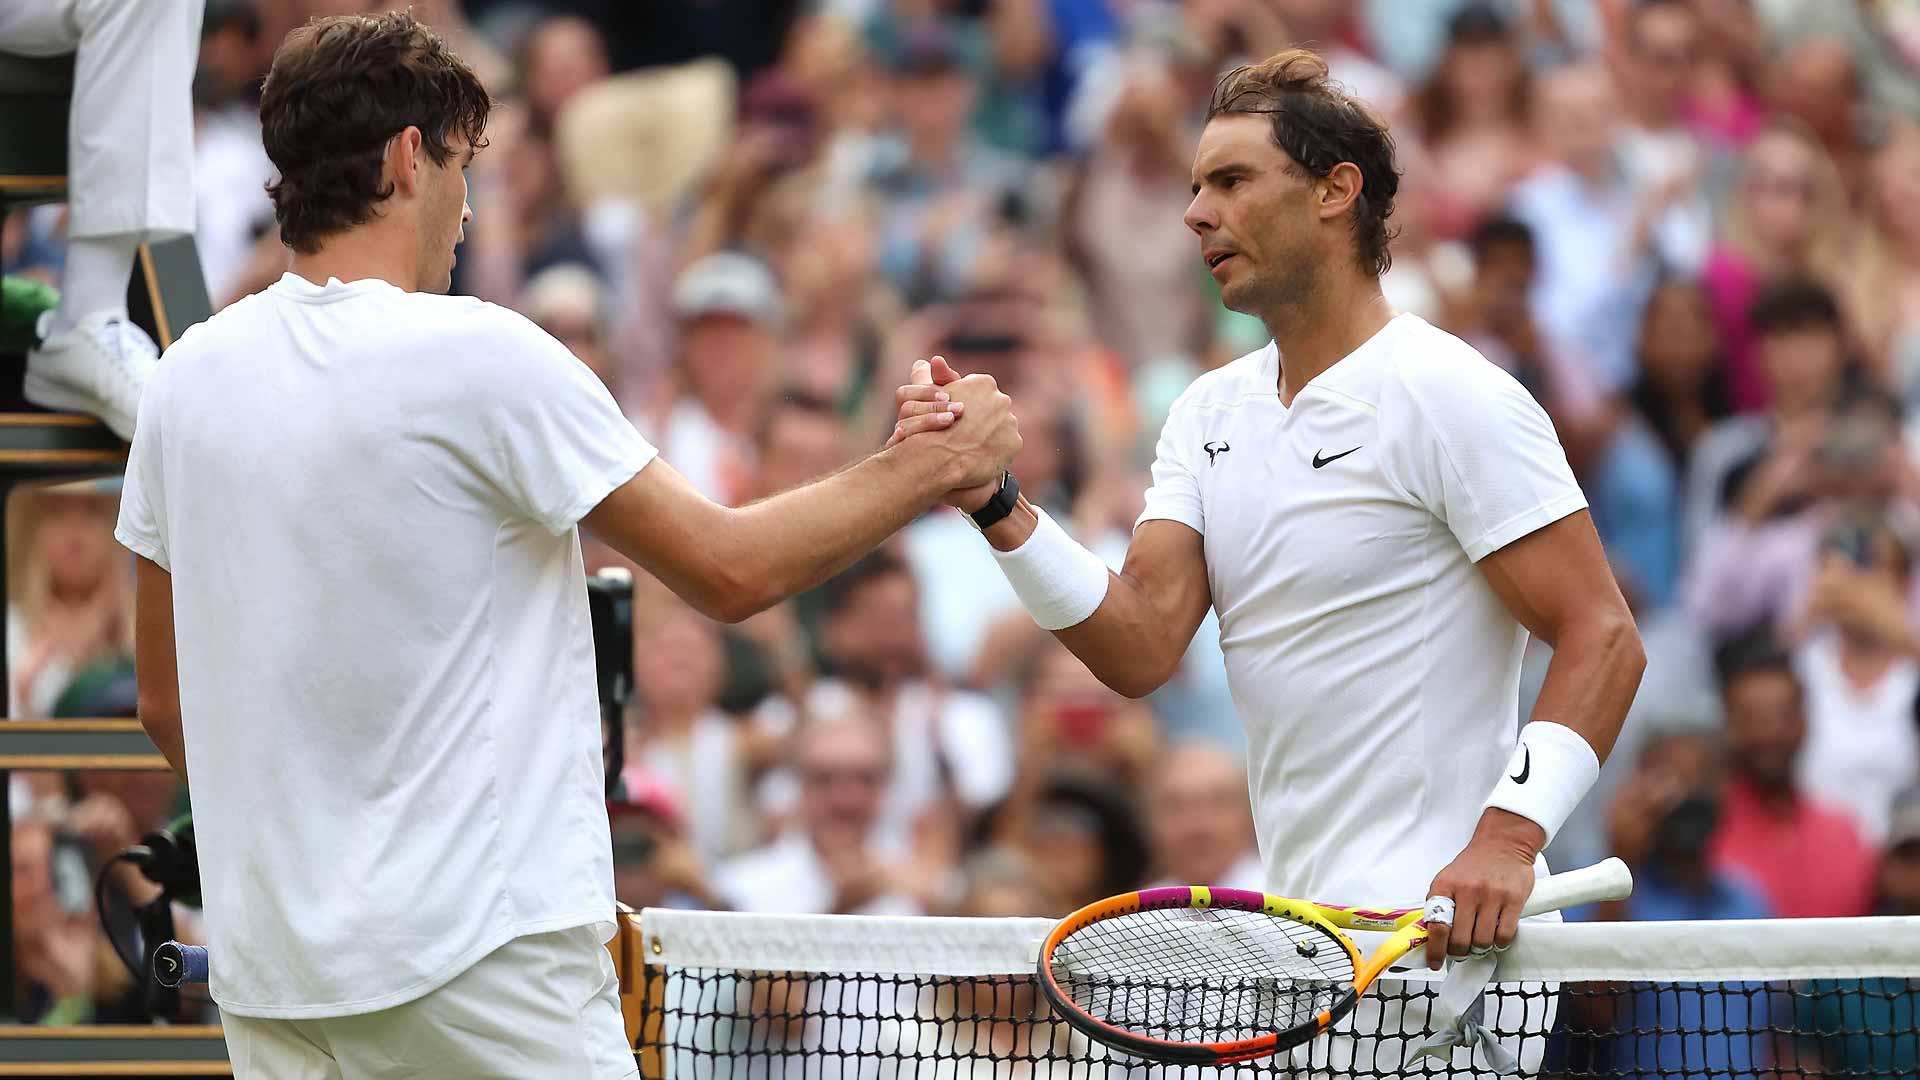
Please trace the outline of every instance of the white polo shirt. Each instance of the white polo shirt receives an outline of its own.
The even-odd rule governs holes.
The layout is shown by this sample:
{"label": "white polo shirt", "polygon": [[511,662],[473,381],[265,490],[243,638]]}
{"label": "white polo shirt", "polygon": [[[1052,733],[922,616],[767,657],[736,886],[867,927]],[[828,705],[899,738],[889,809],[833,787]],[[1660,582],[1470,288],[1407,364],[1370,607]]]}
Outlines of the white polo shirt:
{"label": "white polo shirt", "polygon": [[1201,532],[1229,681],[1248,736],[1250,786],[1269,891],[1333,903],[1413,905],[1425,899],[1431,878],[1465,846],[1517,738],[1519,665],[1527,635],[1473,563],[1513,541],[1586,506],[1549,419],[1521,384],[1458,339],[1411,315],[1402,315],[1299,391],[1290,409],[1278,399],[1278,350],[1272,345],[1200,377],[1174,405],[1163,431],[1142,521],[1166,518]]}
{"label": "white polo shirt", "polygon": [[171,573],[180,700],[204,892],[215,1001],[237,1015],[296,1018],[350,1015],[391,1007],[428,993],[514,937],[589,924],[611,936],[614,898],[592,636],[576,522],[654,457],[595,376],[557,341],[516,313],[473,299],[407,292],[379,280],[314,284],[292,274],[185,332],[146,387],[126,478],[117,538]]}

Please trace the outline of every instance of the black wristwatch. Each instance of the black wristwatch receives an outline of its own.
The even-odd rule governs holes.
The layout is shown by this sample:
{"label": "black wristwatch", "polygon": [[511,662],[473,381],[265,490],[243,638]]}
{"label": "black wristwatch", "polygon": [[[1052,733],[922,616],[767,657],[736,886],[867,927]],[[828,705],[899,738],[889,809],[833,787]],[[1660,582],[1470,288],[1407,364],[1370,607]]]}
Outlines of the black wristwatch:
{"label": "black wristwatch", "polygon": [[969,515],[976,528],[983,531],[1009,516],[1017,503],[1020,491],[1017,481],[1011,472],[1007,471],[998,490],[983,507]]}

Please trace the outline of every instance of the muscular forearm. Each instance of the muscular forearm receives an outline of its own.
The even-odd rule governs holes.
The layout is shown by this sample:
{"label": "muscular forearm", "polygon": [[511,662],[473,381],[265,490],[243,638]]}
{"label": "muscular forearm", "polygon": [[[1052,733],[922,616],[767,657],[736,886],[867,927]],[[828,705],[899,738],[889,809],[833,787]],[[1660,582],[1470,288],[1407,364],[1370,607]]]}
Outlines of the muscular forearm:
{"label": "muscular forearm", "polygon": [[[1103,683],[1118,692],[1137,699],[1159,688],[1175,672],[1197,625],[1189,626],[1183,635],[1178,629],[1182,622],[1175,613],[1160,611],[1140,581],[1125,571],[1107,574],[1106,594],[1089,618],[1053,633]],[[1014,551],[1029,541],[1038,524],[1038,515],[1023,497],[1008,517],[985,532],[989,543],[1002,552]]]}
{"label": "muscular forearm", "polygon": [[1645,667],[1645,656],[1631,617],[1624,612],[1590,617],[1563,628],[1554,644],[1555,650],[1531,718],[1566,725],[1586,739],[1603,765],[1620,732]]}
{"label": "muscular forearm", "polygon": [[851,468],[822,480],[737,509],[724,511],[724,524],[711,539],[717,574],[727,595],[716,615],[734,622],[828,579],[919,516],[944,492],[938,470],[922,455],[912,454],[904,444],[868,458]]}

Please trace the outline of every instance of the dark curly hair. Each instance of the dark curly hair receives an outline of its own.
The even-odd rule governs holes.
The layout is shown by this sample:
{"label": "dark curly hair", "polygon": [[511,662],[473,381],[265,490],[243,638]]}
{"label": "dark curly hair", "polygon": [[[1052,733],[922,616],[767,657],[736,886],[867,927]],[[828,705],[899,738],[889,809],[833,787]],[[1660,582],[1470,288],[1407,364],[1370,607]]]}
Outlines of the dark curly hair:
{"label": "dark curly hair", "polygon": [[1385,123],[1367,106],[1330,79],[1326,62],[1309,49],[1288,49],[1258,64],[1233,69],[1218,80],[1208,109],[1207,120],[1224,115],[1265,115],[1271,118],[1272,142],[1313,178],[1324,178],[1342,161],[1356,165],[1364,182],[1350,212],[1359,263],[1376,275],[1385,274],[1392,262],[1388,248],[1393,235],[1387,224],[1400,179],[1394,143]]}
{"label": "dark curly hair", "polygon": [[393,193],[380,179],[388,140],[411,125],[420,128],[425,152],[437,166],[446,164],[457,135],[478,150],[493,101],[473,71],[448,49],[436,32],[404,11],[378,15],[317,18],[290,32],[277,51],[262,90],[260,113],[265,151],[280,175],[268,188],[285,245],[303,253],[315,253],[326,236],[369,221],[376,204]]}

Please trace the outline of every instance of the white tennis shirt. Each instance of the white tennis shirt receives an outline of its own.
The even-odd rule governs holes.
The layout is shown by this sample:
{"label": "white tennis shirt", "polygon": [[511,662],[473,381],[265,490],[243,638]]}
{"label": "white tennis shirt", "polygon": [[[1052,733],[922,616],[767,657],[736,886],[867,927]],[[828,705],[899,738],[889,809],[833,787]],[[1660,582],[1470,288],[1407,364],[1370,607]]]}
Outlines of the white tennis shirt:
{"label": "white tennis shirt", "polygon": [[1474,564],[1504,545],[1587,506],[1547,415],[1519,383],[1460,340],[1411,315],[1402,315],[1300,390],[1289,409],[1278,399],[1278,350],[1272,345],[1198,378],[1175,404],[1163,429],[1143,518],[1179,521],[1201,533],[1230,685],[1247,733],[1250,788],[1269,891],[1325,902],[1416,905],[1424,900],[1432,877],[1465,846],[1517,738],[1519,662],[1527,636]]}
{"label": "white tennis shirt", "polygon": [[116,536],[171,573],[179,685],[216,1001],[234,1014],[268,1017],[338,1016],[387,1008],[426,994],[516,936],[596,923],[610,937],[614,902],[591,628],[575,522],[655,456],[592,373],[559,343],[518,314],[472,299],[407,292],[379,280],[316,285],[292,274],[184,333],[144,391]]}

